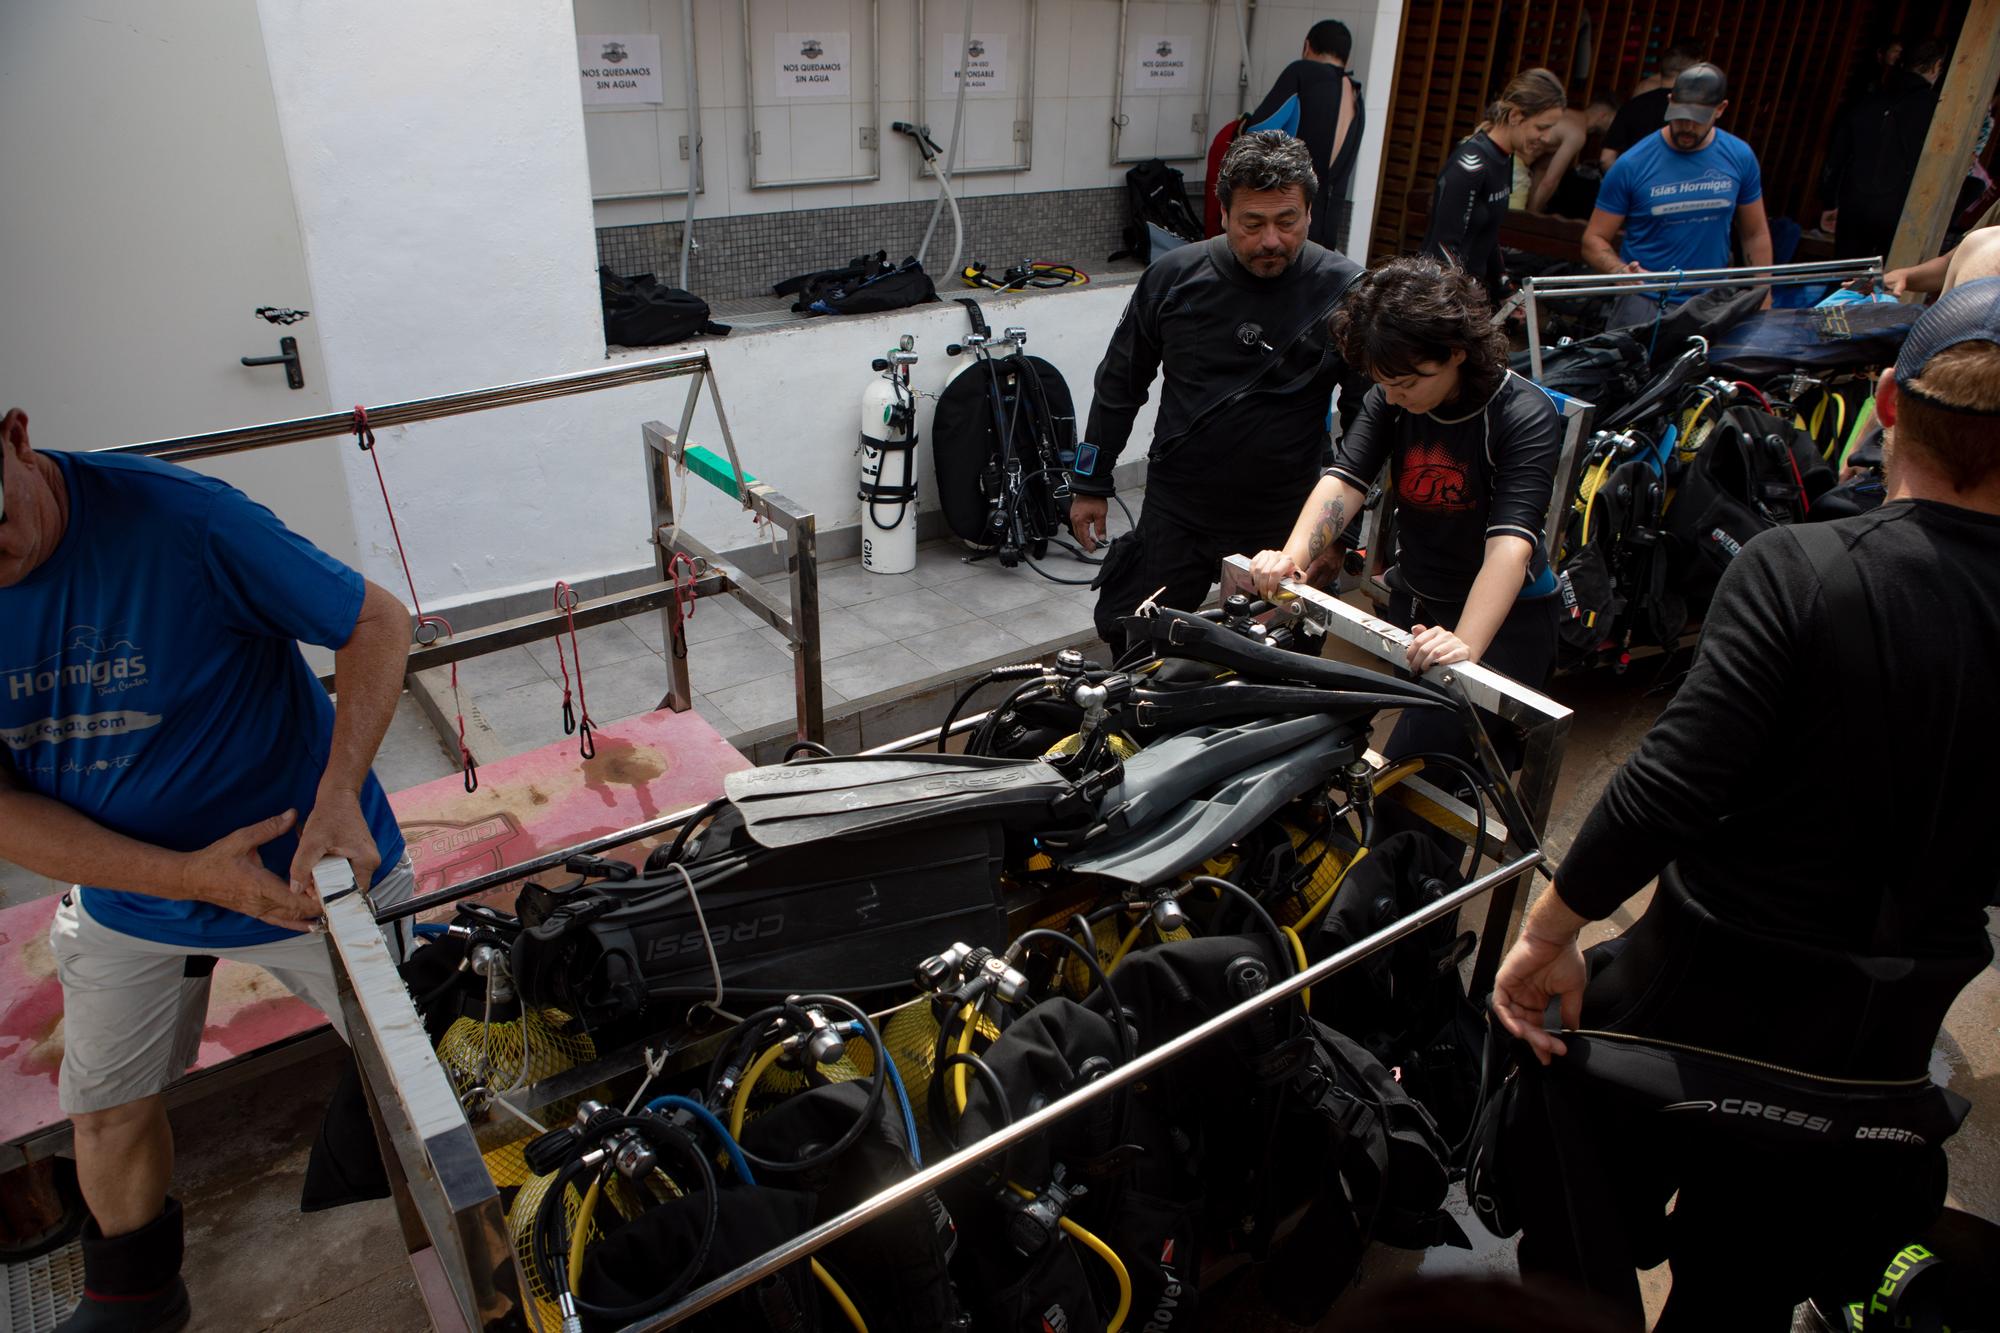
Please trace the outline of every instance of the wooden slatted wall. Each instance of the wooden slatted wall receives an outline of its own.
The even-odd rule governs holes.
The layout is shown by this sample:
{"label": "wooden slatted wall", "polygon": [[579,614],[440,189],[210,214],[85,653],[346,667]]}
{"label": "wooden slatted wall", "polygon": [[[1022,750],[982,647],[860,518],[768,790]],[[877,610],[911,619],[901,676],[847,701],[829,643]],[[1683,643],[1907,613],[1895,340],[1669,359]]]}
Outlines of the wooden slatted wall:
{"label": "wooden slatted wall", "polygon": [[1621,101],[1677,38],[1691,38],[1730,77],[1732,101],[1723,123],[1758,153],[1770,212],[1814,225],[1820,205],[1817,181],[1834,115],[1851,80],[1872,57],[1874,38],[1903,28],[1921,8],[1924,29],[1955,33],[1964,0],[1938,8],[1901,0],[1534,0],[1406,0],[1371,253],[1376,260],[1413,250],[1422,242],[1422,212],[1412,215],[1408,196],[1428,194],[1451,146],[1478,126],[1485,107],[1517,70],[1543,64],[1566,80],[1575,107],[1602,93]]}

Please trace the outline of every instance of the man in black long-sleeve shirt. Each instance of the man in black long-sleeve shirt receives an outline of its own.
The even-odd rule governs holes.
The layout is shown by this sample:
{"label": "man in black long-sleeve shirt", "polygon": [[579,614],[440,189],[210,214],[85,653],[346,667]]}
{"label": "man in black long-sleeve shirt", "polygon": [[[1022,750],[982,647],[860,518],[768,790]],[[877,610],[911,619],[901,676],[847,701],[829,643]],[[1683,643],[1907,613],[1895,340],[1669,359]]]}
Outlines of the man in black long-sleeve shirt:
{"label": "man in black long-sleeve shirt", "polygon": [[1070,524],[1087,551],[1102,540],[1114,469],[1157,372],[1165,371],[1149,457],[1146,503],[1136,532],[1112,544],[1098,577],[1097,631],[1116,651],[1123,644],[1119,621],[1157,591],[1159,604],[1188,610],[1200,606],[1217,580],[1223,555],[1280,546],[1318,476],[1327,440],[1326,413],[1343,365],[1331,342],[1327,319],[1360,270],[1353,262],[1306,239],[1318,181],[1306,145],[1274,130],[1242,136],[1230,149],[1217,176],[1225,227],[1223,235],[1166,253],[1143,274],[1098,369],[1086,433],[1071,475]]}
{"label": "man in black long-sleeve shirt", "polygon": [[[1959,287],[1922,316],[1875,398],[1888,436],[1888,501],[1871,514],[1831,524],[1853,564],[1867,625],[1858,637],[1832,622],[1828,602],[1849,604],[1789,531],[1768,531],[1745,545],[1719,586],[1688,681],[1591,813],[1552,886],[1535,904],[1495,983],[1495,1011],[1544,1063],[1569,1051],[1543,1024],[1552,998],[1565,1028],[1609,1030],[1846,1081],[1922,1080],[1941,1020],[1958,990],[1992,960],[1985,913],[2000,886],[1987,829],[2000,794],[2000,702],[1992,667],[2000,652],[2000,278]],[[1526,1164],[1524,1173],[1547,1187],[1527,1202],[1522,1267],[1587,1282],[1637,1312],[1631,1264],[1658,1262],[1633,1236],[1657,1230],[1668,1194],[1680,1192],[1665,1243],[1675,1287],[1659,1329],[1781,1327],[1829,1262],[1902,1243],[1943,1201],[1944,1165],[1938,1144],[1824,1143],[1782,1152],[1630,1104],[1598,1090],[1584,1130],[1600,1139],[1620,1225],[1580,1227],[1562,1208],[1577,1184],[1554,1162]],[[1589,968],[1576,945],[1581,926],[1609,915],[1657,874],[1660,885],[1643,919],[1608,947],[1609,966]]]}

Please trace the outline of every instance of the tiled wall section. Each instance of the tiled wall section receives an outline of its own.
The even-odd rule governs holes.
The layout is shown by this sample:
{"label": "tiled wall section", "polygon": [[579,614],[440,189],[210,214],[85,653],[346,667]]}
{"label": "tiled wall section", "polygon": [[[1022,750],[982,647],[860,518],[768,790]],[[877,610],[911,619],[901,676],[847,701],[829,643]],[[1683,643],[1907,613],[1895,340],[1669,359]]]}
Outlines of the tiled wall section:
{"label": "tiled wall section", "polygon": [[[839,266],[855,256],[884,249],[893,262],[916,252],[934,205],[927,201],[696,220],[697,251],[690,260],[689,288],[710,302],[769,294],[772,283],[802,272]],[[1127,212],[1123,188],[980,196],[960,201],[966,235],[964,255],[998,273],[1022,259],[1070,262],[1088,272],[1121,246]],[[600,263],[623,276],[652,272],[667,282],[678,279],[681,223],[669,223],[600,228],[597,232]],[[932,245],[929,268],[942,287],[941,267],[950,261],[951,221],[947,210]]]}
{"label": "tiled wall section", "polygon": [[[857,255],[884,249],[893,262],[916,252],[934,205],[927,201],[696,220],[697,251],[690,260],[690,289],[710,301],[768,294],[774,282],[799,273],[838,266]],[[977,260],[998,271],[1023,258],[1071,262],[1088,272],[1118,248],[1126,210],[1122,188],[981,196],[962,200],[966,261]],[[621,274],[654,273],[667,282],[678,278],[681,223],[600,228],[598,234],[599,262]],[[950,259],[952,232],[949,210],[940,219],[928,262],[934,276]]]}

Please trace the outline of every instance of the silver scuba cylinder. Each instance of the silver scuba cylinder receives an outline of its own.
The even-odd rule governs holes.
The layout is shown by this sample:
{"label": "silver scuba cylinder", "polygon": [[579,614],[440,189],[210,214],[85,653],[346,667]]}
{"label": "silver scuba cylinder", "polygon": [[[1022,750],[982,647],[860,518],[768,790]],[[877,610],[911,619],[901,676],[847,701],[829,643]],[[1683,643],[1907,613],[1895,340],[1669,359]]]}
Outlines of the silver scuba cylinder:
{"label": "silver scuba cylinder", "polygon": [[914,394],[910,386],[910,368],[917,362],[912,335],[903,335],[898,348],[871,363],[880,376],[865,389],[861,407],[860,451],[862,455],[860,481],[862,561],[865,570],[880,574],[906,573],[916,566],[917,491],[915,455],[918,443]]}

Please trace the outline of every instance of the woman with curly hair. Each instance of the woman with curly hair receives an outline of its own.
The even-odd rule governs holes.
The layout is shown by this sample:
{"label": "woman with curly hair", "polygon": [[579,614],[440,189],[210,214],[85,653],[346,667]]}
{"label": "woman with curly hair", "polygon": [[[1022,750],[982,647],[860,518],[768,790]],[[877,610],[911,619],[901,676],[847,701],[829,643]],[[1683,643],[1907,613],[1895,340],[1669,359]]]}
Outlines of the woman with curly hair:
{"label": "woman with curly hair", "polygon": [[[1395,563],[1388,571],[1391,619],[1415,634],[1406,659],[1414,672],[1453,662],[1477,661],[1538,689],[1553,666],[1557,642],[1556,582],[1543,552],[1543,529],[1560,448],[1561,414],[1545,390],[1508,370],[1505,339],[1491,324],[1491,309],[1475,277],[1429,258],[1403,258],[1359,278],[1331,320],[1332,336],[1347,362],[1374,381],[1282,549],[1262,551],[1251,560],[1261,596],[1270,597],[1287,577],[1324,583],[1338,566],[1338,538],[1387,464],[1386,494],[1394,505]],[[1455,717],[1432,710],[1407,710],[1389,744],[1390,755],[1436,750],[1462,754],[1466,748]]]}

